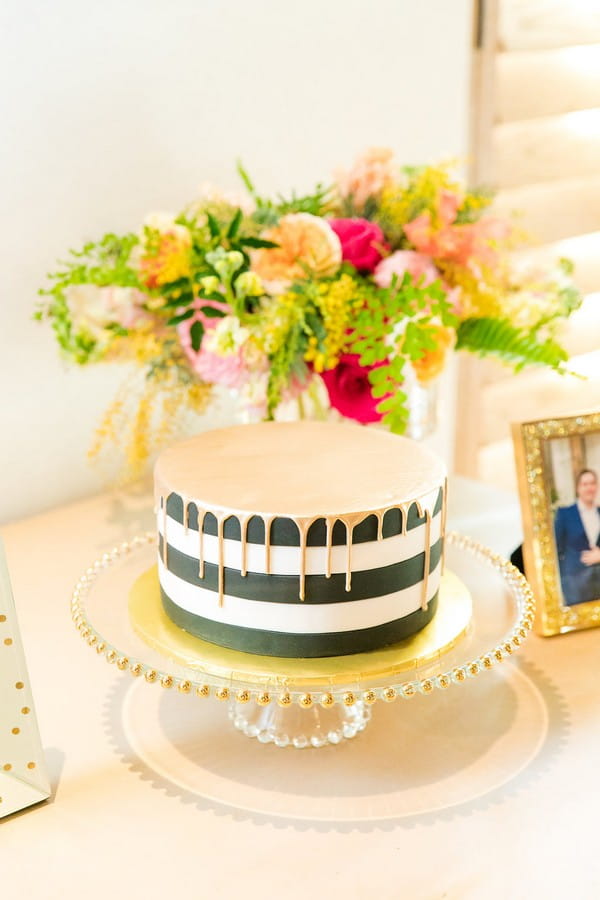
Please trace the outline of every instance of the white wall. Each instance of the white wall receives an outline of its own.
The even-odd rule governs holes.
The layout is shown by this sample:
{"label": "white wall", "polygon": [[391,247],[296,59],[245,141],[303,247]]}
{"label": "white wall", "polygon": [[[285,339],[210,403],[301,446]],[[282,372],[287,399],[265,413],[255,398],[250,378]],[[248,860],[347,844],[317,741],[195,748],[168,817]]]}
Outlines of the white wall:
{"label": "white wall", "polygon": [[0,240],[3,256],[0,331],[0,522],[101,489],[101,480],[86,464],[85,453],[95,424],[118,384],[119,372],[108,368],[68,371],[58,359],[49,329],[30,321],[37,290],[57,256],[106,230],[134,230],[147,211],[180,207],[205,180],[236,188],[235,159],[240,156],[260,186],[267,191],[309,187],[366,146],[385,143],[396,148],[403,162],[423,161],[466,154],[471,0],[303,0],[295,3],[278,0],[103,0],[95,3],[83,0],[4,0],[0,10],[1,176],[2,218]]}

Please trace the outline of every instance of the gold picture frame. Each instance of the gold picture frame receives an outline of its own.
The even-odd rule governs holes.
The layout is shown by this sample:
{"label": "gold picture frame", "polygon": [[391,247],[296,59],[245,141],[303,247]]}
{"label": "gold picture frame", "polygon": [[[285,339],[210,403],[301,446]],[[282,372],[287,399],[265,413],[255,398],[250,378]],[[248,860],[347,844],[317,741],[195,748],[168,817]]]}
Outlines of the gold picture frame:
{"label": "gold picture frame", "polygon": [[[565,598],[566,583],[564,553],[559,561],[555,523],[559,508],[570,502],[572,510],[577,505],[579,482],[583,472],[593,470],[600,489],[600,411],[592,411],[561,418],[550,418],[512,424],[524,532],[523,553],[526,574],[536,596],[536,616],[534,628],[539,635],[548,636],[600,626],[600,588],[593,599]],[[592,592],[596,590],[597,580],[600,576],[600,563],[594,573]],[[588,464],[587,444],[593,448],[593,462]],[[563,481],[562,495],[557,488],[557,481]],[[564,460],[563,470],[557,460]],[[600,499],[593,502],[598,507]]]}

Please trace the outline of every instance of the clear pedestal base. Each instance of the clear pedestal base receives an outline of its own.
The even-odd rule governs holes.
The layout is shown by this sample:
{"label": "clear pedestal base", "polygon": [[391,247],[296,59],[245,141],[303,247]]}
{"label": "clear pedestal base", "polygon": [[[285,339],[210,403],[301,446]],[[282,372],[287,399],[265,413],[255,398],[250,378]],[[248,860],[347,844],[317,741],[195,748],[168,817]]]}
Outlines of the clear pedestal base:
{"label": "clear pedestal base", "polygon": [[298,749],[323,747],[328,744],[338,744],[344,740],[354,737],[365,729],[371,717],[371,709],[362,701],[347,706],[337,703],[328,708],[316,707],[305,709],[296,706],[282,707],[273,703],[266,706],[260,706],[256,704],[242,704],[232,699],[229,706],[229,718],[235,727],[248,737],[256,738],[261,743],[273,743],[278,747],[293,747]]}

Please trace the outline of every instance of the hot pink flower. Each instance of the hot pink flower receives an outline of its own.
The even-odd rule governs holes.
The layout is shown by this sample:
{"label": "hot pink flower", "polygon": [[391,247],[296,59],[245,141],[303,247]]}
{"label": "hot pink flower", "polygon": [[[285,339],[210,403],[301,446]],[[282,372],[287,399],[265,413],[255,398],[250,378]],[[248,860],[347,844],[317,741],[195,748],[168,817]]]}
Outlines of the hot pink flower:
{"label": "hot pink flower", "polygon": [[342,258],[350,263],[359,271],[371,272],[383,256],[382,249],[387,248],[383,232],[378,225],[363,218],[342,218],[329,220],[329,224],[340,240],[342,248]]}
{"label": "hot pink flower", "polygon": [[347,418],[353,419],[363,424],[381,421],[382,415],[375,409],[384,398],[375,399],[372,394],[372,387],[368,379],[369,372],[374,368],[379,367],[382,363],[364,367],[359,364],[359,356],[352,354],[343,354],[338,364],[335,368],[325,371],[321,375],[327,389],[331,406]]}

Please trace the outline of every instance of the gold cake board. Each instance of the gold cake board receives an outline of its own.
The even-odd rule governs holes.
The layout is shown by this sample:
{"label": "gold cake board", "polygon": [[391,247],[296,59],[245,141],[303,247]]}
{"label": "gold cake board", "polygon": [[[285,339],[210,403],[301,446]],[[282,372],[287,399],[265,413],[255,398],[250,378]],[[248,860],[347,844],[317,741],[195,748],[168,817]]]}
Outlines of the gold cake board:
{"label": "gold cake board", "polygon": [[184,631],[170,620],[162,607],[157,569],[153,565],[135,581],[129,595],[129,613],[132,626],[139,637],[148,645],[201,677],[205,675],[261,687],[274,682],[290,688],[345,684],[377,678],[387,679],[398,673],[434,662],[443,654],[455,646],[466,635],[472,616],[472,597],[463,582],[451,571],[445,570],[441,580],[437,612],[432,621],[418,633],[398,643],[376,651],[343,656],[303,659],[262,656],[229,649],[207,642]]}

